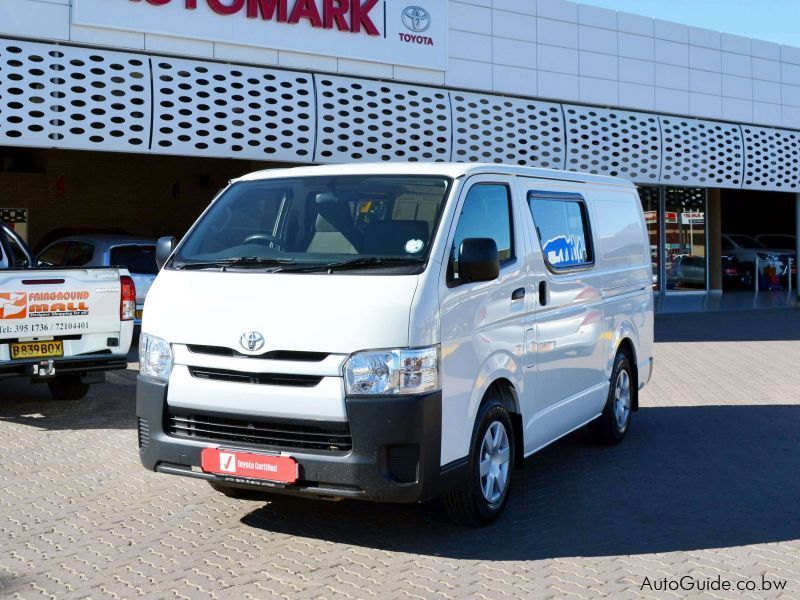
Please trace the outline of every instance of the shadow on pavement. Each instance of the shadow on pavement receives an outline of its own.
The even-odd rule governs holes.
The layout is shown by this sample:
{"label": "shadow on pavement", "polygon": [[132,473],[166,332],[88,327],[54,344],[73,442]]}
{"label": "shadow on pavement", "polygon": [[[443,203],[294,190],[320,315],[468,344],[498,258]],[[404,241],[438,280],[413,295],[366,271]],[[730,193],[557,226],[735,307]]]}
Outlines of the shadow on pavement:
{"label": "shadow on pavement", "polygon": [[105,383],[92,385],[88,394],[84,399],[73,401],[57,401],[53,399],[47,386],[42,383],[32,384],[29,379],[14,379],[2,381],[2,393],[0,393],[0,421],[4,421],[49,430],[109,429],[131,429],[136,427],[135,404],[135,387],[136,371],[122,370],[107,373]]}
{"label": "shadow on pavement", "polygon": [[[129,369],[107,372],[105,383],[91,386],[89,393],[84,399],[75,401],[57,401],[53,399],[46,384],[42,383],[32,384],[29,378],[9,379],[0,382],[0,420],[45,429],[56,430],[108,428],[130,429],[136,427],[135,404],[135,386],[137,371]],[[127,359],[129,363],[138,363],[138,348],[139,328],[136,326]]]}
{"label": "shadow on pavement", "polygon": [[655,342],[742,341],[785,341],[800,340],[800,310],[793,308],[781,308],[776,309],[749,311],[735,311],[655,315]]}
{"label": "shadow on pavement", "polygon": [[583,435],[574,434],[530,458],[525,471],[517,471],[507,512],[489,528],[473,529],[452,525],[441,510],[417,505],[388,505],[354,501],[334,503],[281,497],[242,518],[245,525],[275,532],[388,551],[479,560],[532,560],[556,557],[622,555],[739,546],[800,538],[800,478],[796,477],[800,469],[800,406],[787,405],[642,408],[635,416],[634,426],[624,443],[613,448],[593,446]]}

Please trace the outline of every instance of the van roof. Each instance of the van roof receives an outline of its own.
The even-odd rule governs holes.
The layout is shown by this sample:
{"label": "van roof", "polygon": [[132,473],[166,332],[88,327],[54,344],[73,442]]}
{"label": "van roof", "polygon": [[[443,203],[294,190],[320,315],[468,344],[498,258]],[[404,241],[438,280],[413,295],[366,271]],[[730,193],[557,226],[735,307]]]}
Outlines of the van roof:
{"label": "van roof", "polygon": [[491,173],[529,176],[549,179],[623,185],[631,185],[629,181],[621,178],[552,169],[517,166],[488,163],[454,163],[450,162],[430,163],[419,162],[389,163],[372,163],[340,164],[271,169],[263,170],[242,176],[234,181],[250,181],[277,178],[345,175],[398,175],[405,174],[440,175],[455,178],[471,175]]}

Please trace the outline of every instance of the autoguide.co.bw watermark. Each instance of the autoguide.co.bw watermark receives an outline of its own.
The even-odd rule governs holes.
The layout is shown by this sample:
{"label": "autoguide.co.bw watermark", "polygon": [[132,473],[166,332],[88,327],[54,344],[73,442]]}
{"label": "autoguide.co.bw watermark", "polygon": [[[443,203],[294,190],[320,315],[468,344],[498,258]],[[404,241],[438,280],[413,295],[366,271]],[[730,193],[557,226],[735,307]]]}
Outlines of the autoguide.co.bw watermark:
{"label": "autoguide.co.bw watermark", "polygon": [[668,578],[652,579],[646,576],[640,586],[640,591],[739,591],[743,592],[750,591],[784,591],[788,580],[770,579],[762,574],[760,579],[727,580],[718,575],[714,578],[699,578],[695,576],[689,575],[673,579]]}

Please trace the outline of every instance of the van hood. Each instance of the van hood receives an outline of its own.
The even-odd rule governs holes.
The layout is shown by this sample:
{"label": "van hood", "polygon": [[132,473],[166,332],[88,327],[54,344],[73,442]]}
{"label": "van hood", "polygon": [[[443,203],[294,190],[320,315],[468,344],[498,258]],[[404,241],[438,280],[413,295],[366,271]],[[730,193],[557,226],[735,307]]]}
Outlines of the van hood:
{"label": "van hood", "polygon": [[142,331],[173,343],[216,346],[240,349],[240,339],[245,332],[259,332],[265,339],[264,352],[283,350],[348,354],[361,349],[400,347],[408,346],[410,310],[419,279],[419,275],[282,274],[278,273],[201,271],[197,272],[162,270],[146,297]]}

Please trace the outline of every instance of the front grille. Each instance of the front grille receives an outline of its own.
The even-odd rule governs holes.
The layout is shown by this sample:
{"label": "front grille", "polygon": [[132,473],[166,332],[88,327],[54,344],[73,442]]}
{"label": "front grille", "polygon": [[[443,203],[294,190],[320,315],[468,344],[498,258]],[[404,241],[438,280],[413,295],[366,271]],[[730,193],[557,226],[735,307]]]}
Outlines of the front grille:
{"label": "front grille", "polygon": [[296,449],[332,452],[349,452],[352,448],[352,440],[348,423],[322,423],[311,425],[281,422],[262,419],[236,419],[219,415],[182,414],[171,412],[168,416],[168,431],[171,436],[219,442],[237,443],[267,447],[271,449]]}
{"label": "front grille", "polygon": [[245,383],[263,385],[287,386],[296,387],[314,387],[322,381],[322,376],[290,374],[258,373],[251,373],[202,367],[189,367],[190,374],[196,378],[236,383]]}
{"label": "front grille", "polygon": [[218,356],[248,358],[271,360],[303,362],[321,362],[330,355],[327,353],[279,350],[272,351],[257,355],[250,355],[244,354],[230,348],[218,346],[198,345],[188,345],[187,347],[190,352],[198,354],[204,354]]}
{"label": "front grille", "polygon": [[146,448],[149,446],[150,436],[150,430],[148,421],[144,419],[137,417],[138,448]]}

